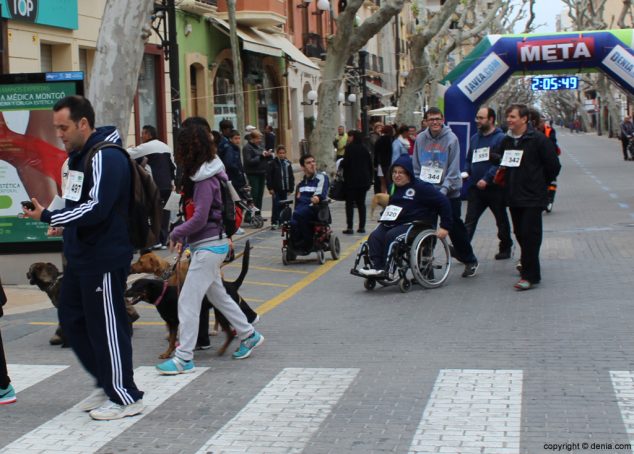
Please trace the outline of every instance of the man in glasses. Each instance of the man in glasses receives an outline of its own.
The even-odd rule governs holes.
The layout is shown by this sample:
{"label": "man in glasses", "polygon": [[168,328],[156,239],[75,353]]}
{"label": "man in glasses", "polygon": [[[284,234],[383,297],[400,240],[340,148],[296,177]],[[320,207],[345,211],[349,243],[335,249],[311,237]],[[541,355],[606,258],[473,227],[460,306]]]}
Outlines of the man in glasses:
{"label": "man in glasses", "polygon": [[465,264],[465,268],[462,274],[465,278],[475,276],[478,266],[478,261],[473,251],[466,228],[461,218],[461,194],[462,181],[460,169],[460,149],[458,139],[448,126],[444,125],[444,117],[440,109],[432,107],[426,111],[425,116],[428,128],[418,135],[414,146],[413,161],[413,169],[416,177],[435,186],[441,193],[447,196],[451,205],[453,220],[452,227],[448,232],[453,245],[452,253],[456,259]]}
{"label": "man in glasses", "polygon": [[470,240],[473,238],[479,218],[487,208],[491,211],[495,218],[498,231],[499,251],[495,256],[496,260],[510,259],[511,255],[512,244],[510,224],[505,205],[503,189],[492,182],[499,166],[492,163],[490,159],[490,154],[501,142],[505,136],[501,129],[495,126],[496,115],[494,110],[489,107],[482,107],[476,113],[476,123],[479,131],[471,137],[469,149],[466,159],[466,172],[469,176],[470,184],[467,195],[468,203],[465,224]]}

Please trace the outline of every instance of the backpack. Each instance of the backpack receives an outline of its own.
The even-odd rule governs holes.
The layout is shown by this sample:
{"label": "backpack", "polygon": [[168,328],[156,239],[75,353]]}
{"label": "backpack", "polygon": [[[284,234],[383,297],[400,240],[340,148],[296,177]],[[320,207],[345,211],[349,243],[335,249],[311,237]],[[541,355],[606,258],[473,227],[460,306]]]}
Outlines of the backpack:
{"label": "backpack", "polygon": [[130,184],[131,194],[128,212],[123,215],[126,218],[130,240],[134,248],[143,250],[151,247],[160,241],[160,237],[162,214],[162,208],[159,190],[152,178],[140,165],[133,160],[124,148],[112,142],[102,141],[93,146],[86,157],[84,173],[92,175],[92,160],[96,153],[105,148],[114,148],[120,150],[126,157],[129,163],[131,179]]}
{"label": "backpack", "polygon": [[[231,237],[238,229],[242,220],[242,212],[238,206],[234,203],[235,195],[235,191],[232,186],[231,182],[217,177],[221,193],[221,207],[215,207],[220,209],[221,213],[222,230],[227,237]],[[180,201],[181,211],[186,221],[192,217],[195,210],[195,205],[192,198],[185,198],[183,194]],[[208,218],[208,222],[217,222],[211,218],[211,211]]]}

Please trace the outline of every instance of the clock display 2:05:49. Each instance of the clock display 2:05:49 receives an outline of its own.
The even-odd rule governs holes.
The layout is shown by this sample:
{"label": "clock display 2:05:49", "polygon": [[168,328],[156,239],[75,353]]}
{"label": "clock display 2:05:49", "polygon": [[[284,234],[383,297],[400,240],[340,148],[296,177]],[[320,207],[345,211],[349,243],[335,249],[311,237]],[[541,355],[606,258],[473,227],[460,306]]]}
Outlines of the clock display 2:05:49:
{"label": "clock display 2:05:49", "polygon": [[579,78],[576,76],[549,76],[545,77],[533,77],[531,80],[531,90],[535,91],[550,90],[572,89],[573,90],[578,88],[579,84]]}

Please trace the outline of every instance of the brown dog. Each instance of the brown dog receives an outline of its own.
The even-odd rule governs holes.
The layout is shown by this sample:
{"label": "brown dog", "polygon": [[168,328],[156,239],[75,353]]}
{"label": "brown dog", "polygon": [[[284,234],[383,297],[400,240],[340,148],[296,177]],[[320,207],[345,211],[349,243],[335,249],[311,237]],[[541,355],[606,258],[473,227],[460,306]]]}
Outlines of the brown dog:
{"label": "brown dog", "polygon": [[[36,285],[41,290],[45,292],[51,301],[54,307],[58,308],[63,275],[53,263],[35,262],[30,267],[26,275],[31,285]],[[52,345],[61,345],[64,349],[70,346],[62,330],[61,325],[58,325],[55,334],[48,342]],[[139,318],[138,313],[135,308],[126,301],[126,310],[131,324]]]}
{"label": "brown dog", "polygon": [[370,217],[372,218],[374,217],[374,213],[377,207],[379,206],[384,208],[388,205],[389,201],[389,194],[383,193],[376,193],[373,197],[371,203],[371,210]]}
{"label": "brown dog", "polygon": [[139,257],[137,261],[131,265],[130,271],[132,274],[145,273],[149,273],[161,278],[165,276],[169,275],[168,284],[173,286],[177,285],[182,286],[189,266],[189,260],[181,260],[174,272],[170,274],[173,265],[153,252],[147,252]]}

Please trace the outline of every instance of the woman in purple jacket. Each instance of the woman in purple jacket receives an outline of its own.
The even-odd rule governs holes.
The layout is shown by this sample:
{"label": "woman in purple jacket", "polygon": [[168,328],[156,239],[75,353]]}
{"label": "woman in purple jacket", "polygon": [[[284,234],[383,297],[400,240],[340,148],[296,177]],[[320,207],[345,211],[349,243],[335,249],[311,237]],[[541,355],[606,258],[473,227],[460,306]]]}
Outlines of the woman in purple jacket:
{"label": "woman in purple jacket", "polygon": [[183,169],[182,184],[185,198],[191,198],[195,207],[193,215],[185,222],[173,230],[170,236],[170,249],[180,252],[184,244],[188,244],[191,250],[191,262],[179,298],[178,306],[179,328],[179,345],[176,350],[174,357],[156,366],[160,374],[169,375],[192,372],[194,369],[193,354],[198,332],[198,323],[202,299],[205,295],[226,318],[235,329],[241,341],[239,348],[232,354],[235,359],[247,358],[253,349],[261,344],[264,339],[249,323],[239,307],[226,292],[221,279],[220,267],[229,250],[229,242],[224,233],[222,222],[222,197],[220,180],[228,180],[222,161],[216,157],[216,145],[206,129],[197,124],[181,129],[178,135],[175,160]]}

